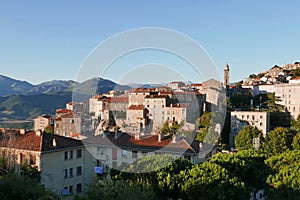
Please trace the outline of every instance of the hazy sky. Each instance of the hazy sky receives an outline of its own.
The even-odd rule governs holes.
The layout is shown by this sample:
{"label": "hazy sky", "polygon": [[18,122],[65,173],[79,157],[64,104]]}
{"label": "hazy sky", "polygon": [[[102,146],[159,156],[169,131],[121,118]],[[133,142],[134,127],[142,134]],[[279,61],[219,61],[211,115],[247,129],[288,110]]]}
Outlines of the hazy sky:
{"label": "hazy sky", "polygon": [[[262,0],[252,1],[229,0],[219,1],[181,1],[171,0],[143,1],[139,0],[123,1],[44,1],[0,1],[0,74],[27,81],[36,84],[41,82],[55,79],[76,80],[81,67],[85,60],[94,48],[111,36],[130,29],[146,27],[160,27],[176,30],[192,38],[203,47],[217,67],[222,73],[225,63],[229,63],[231,70],[231,81],[238,81],[252,73],[257,73],[270,68],[276,64],[281,65],[295,62],[300,60],[299,48],[300,36],[300,16],[299,11],[300,3],[296,1],[266,1]],[[153,50],[146,50],[138,52],[133,52],[118,59],[102,76],[119,82],[133,82],[153,80],[153,82],[166,82],[172,79],[179,79],[183,76],[179,69],[185,72],[184,79],[196,82],[203,80],[197,78],[188,63],[170,53]],[[138,79],[128,78],[128,73],[132,74]],[[126,70],[120,74],[121,68]],[[169,74],[167,69],[173,69]],[[96,72],[93,76],[100,76]],[[205,79],[211,77],[201,77]]]}

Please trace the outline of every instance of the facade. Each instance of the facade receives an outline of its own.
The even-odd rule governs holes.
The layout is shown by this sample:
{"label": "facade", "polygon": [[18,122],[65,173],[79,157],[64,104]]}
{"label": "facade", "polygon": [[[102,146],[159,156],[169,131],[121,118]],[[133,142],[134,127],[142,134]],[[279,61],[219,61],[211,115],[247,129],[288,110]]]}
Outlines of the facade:
{"label": "facade", "polygon": [[234,139],[242,128],[245,126],[250,125],[258,128],[258,129],[262,131],[263,135],[264,138],[269,131],[270,127],[270,117],[268,112],[245,111],[233,111],[235,112],[231,112],[231,130],[229,140],[230,147],[234,145]]}
{"label": "facade", "polygon": [[200,92],[204,94],[206,94],[206,106],[205,111],[215,111],[222,112],[223,110],[222,105],[223,103],[226,99],[226,92],[224,87],[222,83],[221,82],[214,79],[210,79],[202,83],[203,88]]}
{"label": "facade", "polygon": [[88,171],[86,171],[85,164],[86,157],[90,156],[88,155],[81,141],[56,135],[55,134],[43,133],[39,131],[33,132],[28,132],[24,130],[19,131],[13,130],[1,132],[0,148],[1,156],[7,158],[10,164],[10,167],[14,167],[18,171],[22,163],[26,163],[32,166],[36,166],[41,173],[41,182],[46,188],[51,190],[65,199],[72,199],[75,194],[82,194],[87,188],[87,184],[92,183],[92,174]]}
{"label": "facade", "polygon": [[297,118],[300,113],[300,84],[296,82],[292,83],[294,84],[283,84],[265,85],[247,86],[243,86],[243,88],[249,88],[253,90],[254,97],[255,95],[264,94],[275,93],[275,96],[280,98],[280,101],[276,102],[277,103],[284,106],[287,112],[289,112],[294,119],[298,119]]}
{"label": "facade", "polygon": [[168,86],[173,90],[179,89],[181,87],[185,85],[185,83],[181,81],[173,81],[175,82],[170,82]]}
{"label": "facade", "polygon": [[123,164],[130,164],[142,157],[147,155],[162,154],[167,154],[172,155],[177,158],[184,158],[188,159],[193,163],[199,163],[203,162],[216,153],[215,147],[195,141],[191,142],[188,138],[157,135],[144,136],[138,135],[133,136],[125,133],[102,133],[104,134],[89,138],[85,140],[86,147],[95,160],[91,163],[98,163],[99,166],[104,168],[109,167],[117,168]]}
{"label": "facade", "polygon": [[288,111],[294,119],[298,119],[297,118],[300,113],[300,84],[277,84],[279,85],[275,85],[275,96],[279,97],[281,99],[277,103],[284,106],[287,112]]}
{"label": "facade", "polygon": [[77,138],[80,136],[81,132],[81,119],[80,115],[72,111],[65,109],[61,109],[56,112],[56,116],[54,124],[54,133],[61,136]]}
{"label": "facade", "polygon": [[51,115],[41,115],[34,119],[34,129],[35,131],[38,130],[44,131],[45,127],[46,127],[53,124],[53,119]]}
{"label": "facade", "polygon": [[149,95],[145,97],[145,103],[146,107],[149,111],[149,119],[152,121],[153,125],[152,130],[156,132],[160,132],[159,131],[166,120],[165,115],[166,109],[168,102],[169,99],[167,95]]}

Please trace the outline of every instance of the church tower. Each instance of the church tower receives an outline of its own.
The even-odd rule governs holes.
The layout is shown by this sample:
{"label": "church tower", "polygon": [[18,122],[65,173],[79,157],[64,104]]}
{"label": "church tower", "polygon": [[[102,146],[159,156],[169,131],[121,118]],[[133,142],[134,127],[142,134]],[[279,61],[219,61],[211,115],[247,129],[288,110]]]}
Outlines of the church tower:
{"label": "church tower", "polygon": [[229,86],[230,84],[230,71],[228,63],[227,62],[224,68],[224,84],[225,86]]}

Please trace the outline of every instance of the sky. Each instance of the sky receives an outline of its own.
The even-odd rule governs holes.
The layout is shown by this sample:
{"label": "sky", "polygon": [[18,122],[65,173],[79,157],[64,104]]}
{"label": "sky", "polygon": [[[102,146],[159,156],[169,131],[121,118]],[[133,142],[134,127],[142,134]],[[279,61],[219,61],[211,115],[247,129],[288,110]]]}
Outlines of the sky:
{"label": "sky", "polygon": [[[57,1],[36,1],[0,1],[0,74],[35,84],[51,80],[80,80],[85,64],[90,57],[104,42],[125,32],[146,27],[157,27],[166,30],[173,30],[197,42],[207,55],[204,59],[199,55],[201,70],[217,72],[220,78],[224,67],[228,62],[231,72],[231,82],[239,81],[251,74],[267,70],[275,65],[281,65],[295,62],[300,60],[299,50],[300,30],[299,1],[283,1],[259,0],[247,1],[233,0],[191,1],[168,0],[162,1],[157,0],[149,1],[136,0],[126,1]],[[95,66],[85,70],[91,72],[90,76],[100,76],[120,83],[139,82],[164,82],[181,79],[198,82],[211,78],[203,72],[197,73],[191,64],[178,55],[171,52],[157,49],[140,49],[115,58],[108,68],[100,73],[95,68],[101,68],[105,66]],[[119,49],[124,46],[123,41],[113,48]],[[175,39],[174,46],[184,49]],[[100,60],[105,54],[97,55]],[[144,38],[138,35],[138,39]],[[129,39],[126,43],[132,43]]]}

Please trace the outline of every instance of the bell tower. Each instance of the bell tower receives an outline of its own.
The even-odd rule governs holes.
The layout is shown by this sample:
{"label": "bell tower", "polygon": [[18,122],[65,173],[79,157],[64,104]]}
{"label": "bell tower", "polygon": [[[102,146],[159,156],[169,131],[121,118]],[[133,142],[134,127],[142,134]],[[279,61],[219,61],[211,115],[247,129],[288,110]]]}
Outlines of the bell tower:
{"label": "bell tower", "polygon": [[225,86],[229,86],[230,84],[230,71],[228,63],[227,62],[224,68],[224,84]]}

